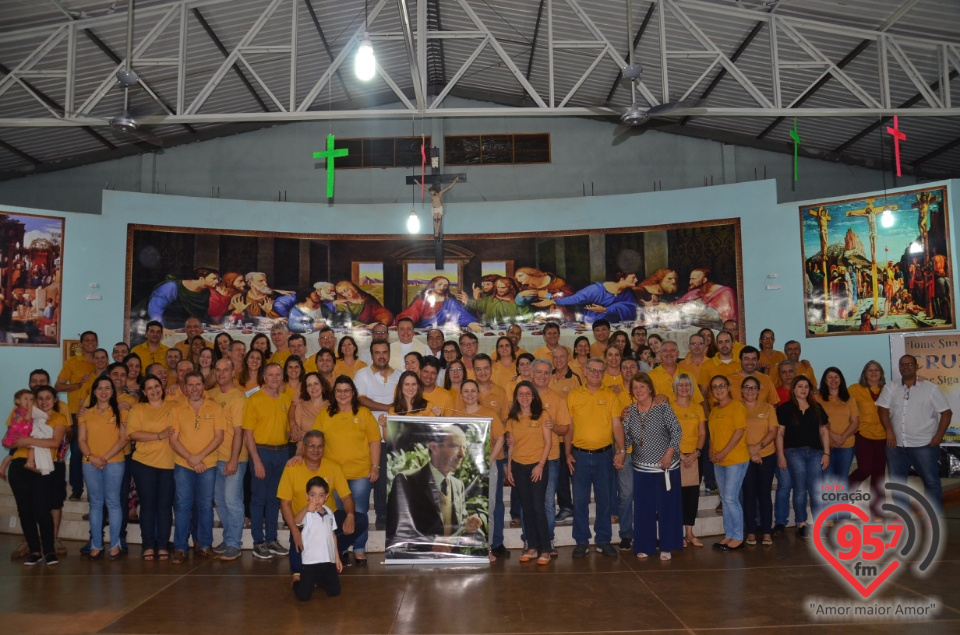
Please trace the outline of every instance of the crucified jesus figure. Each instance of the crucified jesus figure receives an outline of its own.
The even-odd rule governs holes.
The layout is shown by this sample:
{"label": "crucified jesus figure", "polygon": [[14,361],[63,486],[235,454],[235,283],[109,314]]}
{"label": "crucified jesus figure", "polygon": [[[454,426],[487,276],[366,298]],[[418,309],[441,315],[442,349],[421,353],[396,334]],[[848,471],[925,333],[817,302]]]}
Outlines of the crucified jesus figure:
{"label": "crucified jesus figure", "polygon": [[[437,236],[440,234],[440,230],[443,214],[442,196],[448,191],[459,181],[459,176],[448,186],[441,190],[438,184],[434,184],[427,190],[430,194],[432,199],[432,212],[434,224],[434,235]],[[423,187],[420,182],[414,179],[414,183],[419,186]]]}

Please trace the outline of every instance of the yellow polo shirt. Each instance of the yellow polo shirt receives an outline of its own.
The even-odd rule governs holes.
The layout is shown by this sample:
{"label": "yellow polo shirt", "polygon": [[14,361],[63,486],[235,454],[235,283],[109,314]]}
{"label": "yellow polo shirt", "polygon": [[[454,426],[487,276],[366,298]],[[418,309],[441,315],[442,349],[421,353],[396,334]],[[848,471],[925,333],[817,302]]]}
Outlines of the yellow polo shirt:
{"label": "yellow polo shirt", "polygon": [[284,445],[288,442],[289,434],[288,412],[291,406],[291,401],[288,394],[282,393],[276,398],[269,396],[265,390],[259,390],[248,398],[244,407],[242,429],[253,431],[255,443],[259,444],[277,446]]}
{"label": "yellow polo shirt", "polygon": [[[224,430],[224,421],[223,410],[217,402],[206,397],[197,412],[186,399],[174,405],[171,415],[171,424],[177,432],[178,440],[190,454],[198,454],[212,442],[217,430]],[[203,458],[203,465],[208,468],[216,467],[218,452],[215,448]],[[176,464],[188,469],[192,469],[184,458],[177,454],[174,459]]]}
{"label": "yellow polo shirt", "polygon": [[[82,355],[69,358],[64,364],[57,378],[57,382],[65,382],[71,385],[81,385],[83,376],[90,375],[92,380],[95,371],[95,367],[93,363],[85,360]],[[82,396],[82,387],[67,393],[68,405],[70,414],[76,414],[81,404]]]}
{"label": "yellow polo shirt", "polygon": [[688,454],[695,452],[699,438],[699,432],[700,424],[706,421],[702,405],[691,402],[691,406],[683,407],[680,406],[673,400],[670,405],[679,422],[681,429],[681,438],[679,448],[681,453]]}
{"label": "yellow polo shirt", "polygon": [[848,389],[851,396],[856,401],[860,419],[858,433],[866,439],[877,440],[886,439],[886,432],[879,418],[875,397],[879,396],[880,390],[875,393],[868,387],[858,384],[851,385]]}
{"label": "yellow polo shirt", "polygon": [[[760,382],[760,388],[758,396],[758,401],[762,403],[768,403],[776,406],[779,402],[779,397],[777,393],[776,388],[771,378],[765,374],[757,372],[751,376]],[[743,374],[742,370],[728,377],[730,384],[730,394],[733,399],[742,402],[742,383],[748,376]]]}
{"label": "yellow polo shirt", "polygon": [[340,465],[346,478],[349,480],[369,477],[371,468],[370,443],[381,441],[379,425],[368,408],[360,406],[356,415],[349,411],[339,413],[331,416],[326,408],[322,410],[312,425],[312,429],[323,431],[325,438],[324,462],[328,459]]}
{"label": "yellow polo shirt", "polygon": [[[170,414],[174,404],[165,401],[158,409],[147,403],[140,403],[130,409],[128,417],[127,431],[128,439],[133,433],[142,432],[156,435],[172,425]],[[133,459],[141,464],[159,469],[173,469],[175,462],[175,453],[169,443],[169,438],[158,439],[154,438],[148,441],[137,441]]]}
{"label": "yellow polo shirt", "polygon": [[595,450],[603,448],[613,442],[613,418],[620,418],[622,411],[618,396],[610,389],[602,386],[592,393],[585,385],[570,393],[567,398],[567,404],[573,424],[573,446],[585,450]]}
{"label": "yellow polo shirt", "polygon": [[154,353],[150,351],[148,342],[144,342],[136,346],[131,351],[132,354],[136,354],[141,360],[141,376],[150,364],[157,363],[162,364],[166,369],[166,353],[170,348],[159,342],[158,347]]}
{"label": "yellow polo shirt", "polygon": [[[571,420],[566,400],[566,396],[548,388],[543,390],[537,389],[538,396],[541,400],[544,409],[548,414],[554,426],[564,426],[569,425]],[[560,458],[560,451],[559,447],[562,439],[556,432],[552,432],[552,443],[548,457],[548,460],[555,460]]]}
{"label": "yellow polo shirt", "polygon": [[[737,429],[747,429],[747,411],[741,402],[734,400],[722,407],[718,405],[711,409],[708,424],[710,436],[710,447],[713,452],[720,452],[725,448]],[[750,457],[746,444],[745,433],[736,445],[723,460],[714,464],[722,466],[730,466],[749,461]]]}
{"label": "yellow polo shirt", "polygon": [[[748,446],[759,444],[769,431],[778,429],[779,425],[776,415],[775,406],[762,401],[757,404],[757,408],[751,409],[745,406],[747,417],[747,428],[744,436]],[[775,453],[775,442],[772,441],[759,451],[759,457],[766,457]]]}
{"label": "yellow polo shirt", "polygon": [[337,511],[338,507],[334,495],[335,492],[342,499],[351,494],[346,478],[339,464],[329,459],[324,457],[316,471],[310,471],[305,463],[284,467],[276,495],[279,499],[291,501],[292,511],[295,517],[307,504],[306,484],[312,477],[319,476],[327,482],[330,495],[325,504],[332,511]]}
{"label": "yellow polo shirt", "polygon": [[[244,392],[236,388],[224,393],[218,385],[206,392],[206,396],[220,405],[224,416],[224,440],[217,452],[217,460],[227,461],[231,459],[233,441],[235,434],[242,434],[242,430],[236,428],[242,428],[244,407],[246,403],[246,397]],[[238,461],[242,462],[248,460],[249,454],[245,443],[241,443],[241,448]]]}
{"label": "yellow polo shirt", "polygon": [[738,360],[734,359],[728,363],[721,362],[718,357],[708,358],[701,366],[698,384],[702,387],[708,387],[713,376],[722,375],[728,378],[741,370],[741,366]]}
{"label": "yellow polo shirt", "polygon": [[[112,411],[108,409],[104,414],[99,413],[97,407],[87,408],[86,413],[78,418],[78,423],[86,427],[88,448],[93,456],[104,456],[121,438],[121,430]],[[111,458],[107,462],[120,462],[124,460],[124,452],[120,451]],[[121,419],[121,426],[125,424],[127,419],[127,411],[120,411]],[[85,457],[83,462],[88,462]],[[122,438],[126,439],[125,433]]]}
{"label": "yellow polo shirt", "polygon": [[[676,396],[673,385],[675,376],[666,371],[663,366],[659,366],[648,372],[648,375],[653,382],[656,394],[666,396],[671,402],[675,400]],[[694,385],[691,397],[691,402],[695,404],[699,404],[703,402],[703,396],[697,385]],[[678,364],[677,374],[685,372]],[[697,383],[698,379],[696,376],[691,376],[693,382]]]}
{"label": "yellow polo shirt", "polygon": [[455,401],[450,392],[443,388],[438,386],[435,386],[433,391],[429,392],[424,391],[423,396],[430,406],[436,406],[444,410],[448,410],[454,407]]}

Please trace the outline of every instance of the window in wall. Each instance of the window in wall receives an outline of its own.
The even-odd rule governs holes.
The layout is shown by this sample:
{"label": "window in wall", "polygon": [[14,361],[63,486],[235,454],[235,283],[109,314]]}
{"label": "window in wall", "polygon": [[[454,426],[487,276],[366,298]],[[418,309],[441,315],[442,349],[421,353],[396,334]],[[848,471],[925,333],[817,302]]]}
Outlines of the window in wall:
{"label": "window in wall", "polygon": [[444,138],[444,146],[445,164],[450,165],[534,164],[551,162],[550,134],[533,134],[480,135],[470,136],[448,136]]}
{"label": "window in wall", "polygon": [[349,150],[348,156],[335,158],[335,169],[364,168],[410,167],[421,165],[421,144],[424,143],[428,149],[428,164],[431,144],[431,137],[387,137],[383,138],[349,139],[336,138],[336,145],[337,149],[344,148]]}

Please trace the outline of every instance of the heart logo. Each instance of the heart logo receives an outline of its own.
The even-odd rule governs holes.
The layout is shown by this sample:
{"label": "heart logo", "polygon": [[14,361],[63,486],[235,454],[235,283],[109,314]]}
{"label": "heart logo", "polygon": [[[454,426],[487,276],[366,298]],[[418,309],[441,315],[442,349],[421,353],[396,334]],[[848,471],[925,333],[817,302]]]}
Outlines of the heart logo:
{"label": "heart logo", "polygon": [[862,510],[854,505],[846,504],[835,504],[824,510],[819,516],[814,526],[813,534],[815,547],[822,557],[865,599],[869,598],[900,566],[900,562],[896,560],[890,561],[868,586],[864,586],[839,560],[835,554],[830,551],[830,546],[823,543],[822,534],[822,525],[834,514],[840,512],[848,512],[865,522],[869,521],[869,516]]}

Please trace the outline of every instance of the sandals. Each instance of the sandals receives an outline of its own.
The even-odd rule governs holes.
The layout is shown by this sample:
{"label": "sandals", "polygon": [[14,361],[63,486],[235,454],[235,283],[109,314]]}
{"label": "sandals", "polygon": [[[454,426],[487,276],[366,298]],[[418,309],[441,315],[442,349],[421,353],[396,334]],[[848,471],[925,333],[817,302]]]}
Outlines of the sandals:
{"label": "sandals", "polygon": [[153,561],[155,558],[155,550],[144,550],[141,557],[145,561]]}
{"label": "sandals", "polygon": [[660,560],[663,561],[667,561],[671,560],[672,556],[671,552],[661,552],[660,555]]}
{"label": "sandals", "polygon": [[165,561],[169,560],[170,556],[169,552],[161,550],[158,552],[157,559],[160,561]]}
{"label": "sandals", "polygon": [[103,557],[104,549],[92,549],[88,554],[89,560],[98,560]]}
{"label": "sandals", "polygon": [[684,545],[686,546],[691,545],[697,547],[704,547],[703,543],[696,537],[692,537],[694,538],[689,538],[684,540]]}
{"label": "sandals", "polygon": [[773,544],[772,538],[769,534],[765,534],[763,537],[762,541],[762,545],[767,546],[769,546]]}
{"label": "sandals", "polygon": [[532,560],[538,556],[536,551],[531,552],[526,550],[520,557],[520,562],[528,562]]}
{"label": "sandals", "polygon": [[752,546],[756,546],[757,542],[756,538],[754,534],[750,534],[746,539],[745,541],[747,545]]}
{"label": "sandals", "polygon": [[645,553],[641,552],[640,552],[636,554],[637,558],[642,560],[645,559],[649,558],[649,555]]}
{"label": "sandals", "polygon": [[537,565],[546,565],[551,563],[551,557],[548,551],[539,555],[537,559]]}

